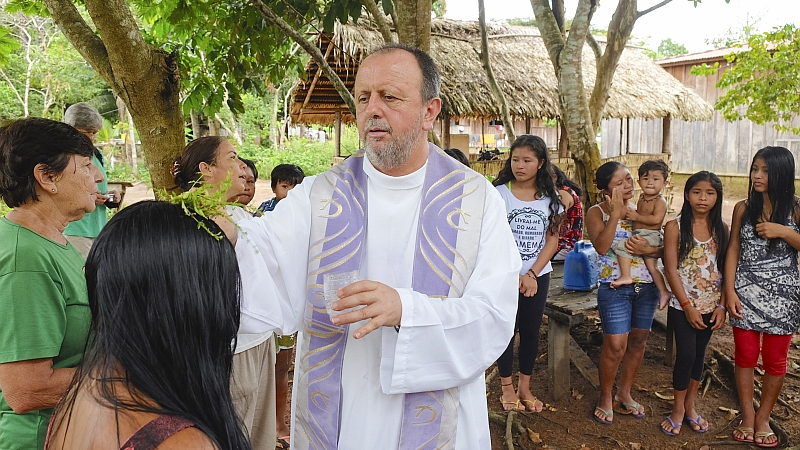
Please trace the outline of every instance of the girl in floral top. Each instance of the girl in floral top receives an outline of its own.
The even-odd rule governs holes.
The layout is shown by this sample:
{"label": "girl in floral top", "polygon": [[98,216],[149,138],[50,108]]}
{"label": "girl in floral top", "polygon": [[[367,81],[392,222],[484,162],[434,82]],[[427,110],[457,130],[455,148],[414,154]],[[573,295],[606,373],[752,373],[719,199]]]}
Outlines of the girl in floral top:
{"label": "girl in floral top", "polygon": [[675,329],[676,349],[676,361],[673,368],[674,403],[671,414],[661,422],[661,431],[670,436],[678,435],[685,419],[694,432],[705,433],[708,429],[708,422],[696,411],[695,402],[704,366],[705,351],[713,330],[717,330],[723,325],[726,315],[725,308],[722,304],[722,275],[728,241],[728,229],[721,216],[723,197],[721,180],[714,174],[704,170],[691,176],[684,186],[684,201],[680,217],[666,223],[664,238],[664,262],[666,275],[673,292],[668,312],[669,320]]}

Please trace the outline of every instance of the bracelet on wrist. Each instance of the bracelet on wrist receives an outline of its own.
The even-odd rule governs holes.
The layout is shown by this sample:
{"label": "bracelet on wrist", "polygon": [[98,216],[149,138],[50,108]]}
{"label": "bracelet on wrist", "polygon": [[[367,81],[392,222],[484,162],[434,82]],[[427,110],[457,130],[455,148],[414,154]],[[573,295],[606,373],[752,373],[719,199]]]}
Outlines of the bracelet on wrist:
{"label": "bracelet on wrist", "polygon": [[679,305],[682,309],[683,308],[687,305],[689,305],[692,303],[689,301],[685,301],[687,302],[679,303]]}
{"label": "bracelet on wrist", "polygon": [[724,305],[720,304],[718,304],[717,303],[716,308],[721,309],[724,311],[727,311],[727,309]]}
{"label": "bracelet on wrist", "polygon": [[537,276],[535,272],[531,269],[526,274],[526,275],[535,279],[537,279]]}

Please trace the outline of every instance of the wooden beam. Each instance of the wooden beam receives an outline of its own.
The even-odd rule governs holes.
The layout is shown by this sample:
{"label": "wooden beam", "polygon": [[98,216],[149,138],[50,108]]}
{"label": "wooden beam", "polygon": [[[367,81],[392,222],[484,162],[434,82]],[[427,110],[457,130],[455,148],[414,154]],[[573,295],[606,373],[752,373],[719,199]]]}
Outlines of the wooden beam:
{"label": "wooden beam", "polygon": [[[301,113],[298,117],[298,122],[301,121],[303,114],[303,110],[307,105],[311,97],[311,95],[316,85],[319,80],[322,73],[322,68],[323,67],[319,66],[312,82],[309,88],[301,109]],[[329,44],[326,50],[324,57],[326,61],[330,54],[334,46]]]}
{"label": "wooden beam", "polygon": [[349,113],[349,109],[345,107],[340,108],[301,108],[300,111],[301,116],[304,114],[318,114],[322,113],[326,114],[339,113]]}
{"label": "wooden beam", "polygon": [[570,358],[572,362],[580,372],[595,389],[599,389],[599,372],[596,366],[574,339],[575,338],[570,337]]}

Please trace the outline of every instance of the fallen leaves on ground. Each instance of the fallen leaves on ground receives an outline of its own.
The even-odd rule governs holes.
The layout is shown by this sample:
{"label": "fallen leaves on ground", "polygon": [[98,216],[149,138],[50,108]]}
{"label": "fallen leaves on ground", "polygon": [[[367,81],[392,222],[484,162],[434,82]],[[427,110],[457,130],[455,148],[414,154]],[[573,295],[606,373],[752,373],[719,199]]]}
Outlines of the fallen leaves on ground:
{"label": "fallen leaves on ground", "polygon": [[576,400],[580,400],[583,398],[583,394],[579,393],[580,392],[575,389],[572,389],[572,397],[576,399]]}
{"label": "fallen leaves on ground", "polygon": [[722,406],[719,406],[718,409],[727,413],[724,419],[729,421],[734,419],[739,413],[739,411],[735,409]]}
{"label": "fallen leaves on ground", "polygon": [[641,450],[642,446],[642,444],[640,443],[636,443],[632,442],[630,443],[629,443],[631,447],[631,450]]}
{"label": "fallen leaves on ground", "polygon": [[529,437],[534,444],[538,444],[542,443],[539,433],[534,432],[531,428],[527,428],[527,430]]}
{"label": "fallen leaves on ground", "polygon": [[655,392],[656,397],[663,400],[670,400],[670,401],[674,400],[674,395],[668,395],[662,394],[658,392]]}

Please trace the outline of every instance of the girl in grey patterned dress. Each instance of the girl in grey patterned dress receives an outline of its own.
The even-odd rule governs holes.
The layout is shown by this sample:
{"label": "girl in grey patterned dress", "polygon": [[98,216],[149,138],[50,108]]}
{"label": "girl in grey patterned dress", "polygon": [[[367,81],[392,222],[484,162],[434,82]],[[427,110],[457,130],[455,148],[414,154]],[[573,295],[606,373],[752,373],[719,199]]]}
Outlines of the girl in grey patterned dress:
{"label": "girl in grey patterned dress", "polygon": [[[735,346],[736,378],[742,413],[742,423],[733,431],[736,441],[752,442],[761,447],[776,447],[779,441],[768,425],[770,414],[780,393],[786,371],[786,362],[792,335],[800,326],[800,274],[798,270],[798,250],[800,246],[800,204],[795,194],[794,176],[795,165],[792,153],[784,147],[766,147],[756,152],[751,165],[748,199],[738,203],[734,209],[729,250],[726,259],[724,283],[727,306],[731,315]],[[752,403],[754,391],[754,368],[757,364],[760,352],[765,372],[760,409],[756,412]]]}

